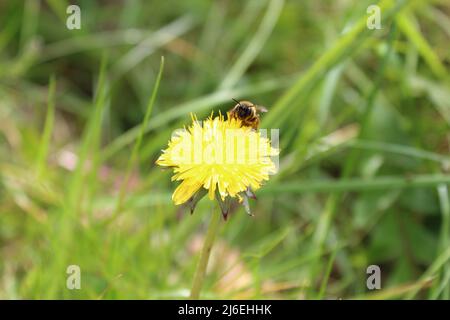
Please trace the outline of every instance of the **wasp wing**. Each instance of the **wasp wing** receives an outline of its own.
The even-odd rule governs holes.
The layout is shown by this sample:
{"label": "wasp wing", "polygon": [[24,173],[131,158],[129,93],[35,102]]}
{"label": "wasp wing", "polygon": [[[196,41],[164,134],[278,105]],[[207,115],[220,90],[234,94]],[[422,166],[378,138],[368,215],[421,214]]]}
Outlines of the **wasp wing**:
{"label": "wasp wing", "polygon": [[268,110],[266,107],[257,105],[255,106],[257,111],[261,113],[265,113],[269,111]]}

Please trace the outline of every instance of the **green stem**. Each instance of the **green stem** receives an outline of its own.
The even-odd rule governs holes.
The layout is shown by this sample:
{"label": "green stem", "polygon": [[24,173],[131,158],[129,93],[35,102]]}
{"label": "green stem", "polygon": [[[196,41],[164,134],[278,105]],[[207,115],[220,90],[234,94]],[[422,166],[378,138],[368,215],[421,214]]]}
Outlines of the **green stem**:
{"label": "green stem", "polygon": [[204,242],[199,261],[195,274],[190,296],[190,299],[195,300],[199,299],[199,297],[202,286],[205,276],[210,254],[214,243],[215,237],[218,231],[220,219],[220,215],[218,211],[213,209],[211,219]]}

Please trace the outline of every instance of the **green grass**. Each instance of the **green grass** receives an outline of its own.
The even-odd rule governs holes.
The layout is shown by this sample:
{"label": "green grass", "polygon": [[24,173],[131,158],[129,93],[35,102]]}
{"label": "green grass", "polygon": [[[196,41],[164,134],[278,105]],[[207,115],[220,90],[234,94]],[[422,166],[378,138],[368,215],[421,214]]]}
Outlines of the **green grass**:
{"label": "green grass", "polygon": [[[191,111],[201,119],[213,112],[225,112],[232,106],[232,98],[250,100],[268,107],[269,112],[263,116],[262,127],[280,129],[280,172],[257,192],[258,200],[250,202],[255,218],[251,218],[239,207],[220,226],[201,297],[217,299],[354,299],[450,299],[450,259],[449,140],[450,112],[449,99],[448,0],[420,0],[378,1],[382,14],[382,30],[366,29],[366,9],[373,1],[344,2],[276,0],[239,2],[173,1],[152,2],[136,0],[101,5],[94,1],[79,1],[82,14],[82,30],[66,30],[66,2],[29,0],[0,3],[0,299],[162,299],[188,298],[212,205],[203,199],[192,216],[170,201],[176,183],[170,181],[172,173],[154,165],[174,130],[189,124]],[[366,267],[372,264],[381,266],[382,289],[373,293],[366,288]],[[66,268],[73,263],[81,268],[81,290],[66,289]]]}

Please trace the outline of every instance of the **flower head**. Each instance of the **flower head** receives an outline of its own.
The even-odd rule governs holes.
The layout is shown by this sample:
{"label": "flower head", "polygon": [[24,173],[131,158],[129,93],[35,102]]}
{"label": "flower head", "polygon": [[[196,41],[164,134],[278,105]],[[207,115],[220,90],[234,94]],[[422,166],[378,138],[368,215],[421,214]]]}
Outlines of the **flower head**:
{"label": "flower head", "polygon": [[168,145],[156,162],[160,166],[173,168],[175,174],[171,181],[182,181],[171,196],[176,205],[188,202],[192,213],[197,202],[206,194],[213,200],[218,200],[225,218],[228,213],[230,198],[236,198],[245,205],[248,213],[249,212],[247,196],[254,197],[253,191],[259,189],[264,181],[269,179],[269,174],[275,173],[276,167],[270,157],[278,154],[278,150],[272,148],[270,141],[260,133],[249,127],[243,127],[239,119],[231,119],[225,120],[221,114],[214,119],[212,115],[200,124],[193,115],[193,123],[187,128],[175,132]]}

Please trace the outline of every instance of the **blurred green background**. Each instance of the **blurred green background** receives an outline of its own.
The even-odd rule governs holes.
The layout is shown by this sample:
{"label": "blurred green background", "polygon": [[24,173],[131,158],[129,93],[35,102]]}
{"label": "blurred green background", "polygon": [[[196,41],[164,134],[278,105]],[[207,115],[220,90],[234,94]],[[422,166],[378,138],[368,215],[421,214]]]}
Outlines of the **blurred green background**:
{"label": "blurred green background", "polygon": [[[239,206],[222,225],[213,251],[202,297],[216,299],[319,299],[354,298],[395,299],[413,298],[450,299],[450,207],[448,186],[450,182],[449,130],[450,120],[450,4],[447,0],[361,1],[342,0],[158,1],[130,0],[114,1],[4,0],[0,2],[0,299],[167,299],[188,297],[204,233],[211,214],[211,201],[203,199],[191,217],[185,208],[172,205],[171,195],[177,184],[170,182],[171,172],[156,167],[154,163],[174,130],[190,123],[190,111],[204,119],[212,110],[225,112],[233,105],[232,98],[251,100],[270,109],[263,117],[262,128],[280,128],[280,171],[260,190],[251,205],[256,217],[249,217]],[[377,264],[381,270],[381,290],[371,291],[366,288],[366,267]],[[81,9],[81,30],[66,29],[67,5],[77,3]],[[81,290],[66,289],[67,266],[78,265],[81,270]],[[381,30],[367,29],[368,5],[377,4],[381,10]],[[153,89],[157,97],[140,146],[135,146]],[[159,87],[155,88],[162,55],[166,59]],[[123,194],[122,205],[118,205],[120,190]]]}

